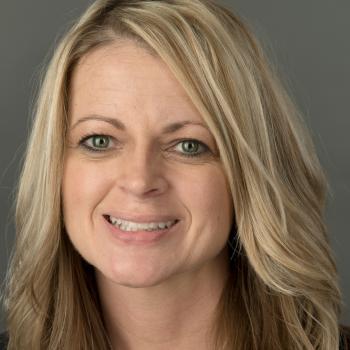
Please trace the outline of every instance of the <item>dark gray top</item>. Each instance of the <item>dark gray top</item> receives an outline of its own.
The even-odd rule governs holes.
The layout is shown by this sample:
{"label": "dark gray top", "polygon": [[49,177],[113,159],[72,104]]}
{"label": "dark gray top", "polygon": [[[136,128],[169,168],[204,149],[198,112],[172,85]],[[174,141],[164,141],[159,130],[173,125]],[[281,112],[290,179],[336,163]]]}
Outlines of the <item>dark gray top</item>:
{"label": "dark gray top", "polygon": [[[344,327],[346,328],[342,328],[340,343],[339,350],[350,350],[350,328],[348,327]],[[1,334],[0,335],[0,350],[6,350],[8,341],[8,338],[7,333],[3,333]]]}
{"label": "dark gray top", "polygon": [[0,334],[0,350],[6,350],[7,346],[8,339],[7,334],[8,333],[4,333]]}

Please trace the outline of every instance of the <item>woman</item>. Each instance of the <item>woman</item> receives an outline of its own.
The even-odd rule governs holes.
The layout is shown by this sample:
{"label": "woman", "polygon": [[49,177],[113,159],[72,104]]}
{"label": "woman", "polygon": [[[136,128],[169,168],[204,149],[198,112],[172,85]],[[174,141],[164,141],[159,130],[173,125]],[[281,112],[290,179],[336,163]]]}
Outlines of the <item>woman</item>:
{"label": "woman", "polygon": [[334,259],[328,240],[323,213],[327,184],[312,144],[295,108],[270,68],[259,46],[244,24],[227,9],[209,0],[115,1],[100,0],[92,4],[58,46],[43,81],[18,193],[16,218],[17,242],[9,273],[6,304],[8,319],[8,349],[325,349],[345,348],[345,338],[339,324],[341,298]]}

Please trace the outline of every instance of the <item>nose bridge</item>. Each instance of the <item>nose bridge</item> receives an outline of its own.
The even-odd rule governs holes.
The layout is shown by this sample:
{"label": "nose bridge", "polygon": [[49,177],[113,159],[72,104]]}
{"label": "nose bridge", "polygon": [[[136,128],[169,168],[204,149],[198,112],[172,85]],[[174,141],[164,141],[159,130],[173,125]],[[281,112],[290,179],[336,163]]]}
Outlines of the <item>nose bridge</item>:
{"label": "nose bridge", "polygon": [[141,140],[132,144],[124,153],[124,157],[122,157],[122,163],[120,166],[120,175],[118,178],[118,186],[125,191],[131,192],[136,195],[142,195],[151,192],[158,192],[164,189],[165,181],[162,175],[162,169],[158,152],[155,152],[154,148],[151,143],[145,140]]}

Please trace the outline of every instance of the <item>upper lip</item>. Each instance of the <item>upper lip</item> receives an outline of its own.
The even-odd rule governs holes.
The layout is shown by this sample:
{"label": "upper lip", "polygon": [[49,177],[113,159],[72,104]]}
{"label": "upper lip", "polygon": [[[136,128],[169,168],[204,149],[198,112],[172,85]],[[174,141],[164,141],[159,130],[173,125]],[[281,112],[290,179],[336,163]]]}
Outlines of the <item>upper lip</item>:
{"label": "upper lip", "polygon": [[137,223],[144,223],[161,222],[165,222],[177,220],[178,221],[179,219],[172,215],[148,214],[142,214],[134,215],[136,214],[118,213],[110,213],[103,215],[106,217],[112,216],[114,218],[130,221]]}

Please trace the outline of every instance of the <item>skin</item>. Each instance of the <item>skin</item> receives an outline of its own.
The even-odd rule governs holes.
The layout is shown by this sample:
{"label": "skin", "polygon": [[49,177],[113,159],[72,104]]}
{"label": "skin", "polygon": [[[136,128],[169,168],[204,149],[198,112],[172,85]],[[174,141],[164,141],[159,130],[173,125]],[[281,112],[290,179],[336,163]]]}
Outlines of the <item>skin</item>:
{"label": "skin", "polygon": [[[174,133],[163,134],[161,129],[172,122],[187,120],[206,124],[183,89],[163,61],[131,42],[125,41],[98,48],[84,56],[73,73],[70,95],[70,121],[62,187],[64,220],[69,238],[82,257],[95,267],[97,284],[106,323],[113,347],[120,349],[144,350],[171,349],[210,349],[212,340],[208,332],[214,319],[214,311],[229,273],[227,241],[233,218],[233,208],[229,189],[213,136],[207,128],[196,125],[187,125]],[[172,214],[181,220],[174,232],[149,245],[122,244],[111,235],[103,215],[111,211],[135,214]],[[90,134],[110,136],[108,147],[99,152],[85,149],[80,140]],[[178,139],[195,139],[208,146],[195,149],[200,156],[189,158],[187,145]],[[99,119],[81,120],[88,115],[97,115],[120,120],[126,125],[126,131],[116,129],[111,123]],[[85,144],[93,145],[91,137]]]}

